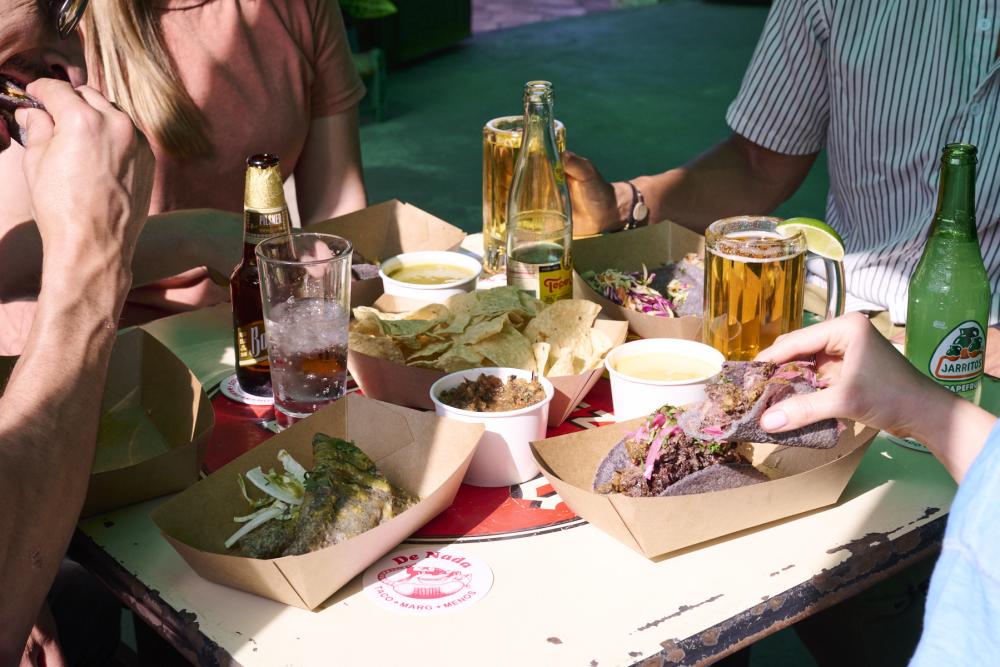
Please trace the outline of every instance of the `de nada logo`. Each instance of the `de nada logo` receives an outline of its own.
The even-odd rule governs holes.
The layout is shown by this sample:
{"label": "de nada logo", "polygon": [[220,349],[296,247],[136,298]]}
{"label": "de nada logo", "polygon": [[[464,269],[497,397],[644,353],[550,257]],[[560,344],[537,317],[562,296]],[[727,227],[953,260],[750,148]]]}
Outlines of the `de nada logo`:
{"label": "de nada logo", "polygon": [[980,325],[974,321],[967,321],[958,325],[941,341],[930,360],[929,371],[937,379],[947,381],[956,381],[973,379],[982,372],[984,360],[984,336]]}
{"label": "de nada logo", "polygon": [[401,551],[384,558],[365,573],[364,584],[366,595],[380,606],[406,614],[431,615],[456,611],[481,599],[492,587],[492,573],[487,565],[475,557],[449,549]]}

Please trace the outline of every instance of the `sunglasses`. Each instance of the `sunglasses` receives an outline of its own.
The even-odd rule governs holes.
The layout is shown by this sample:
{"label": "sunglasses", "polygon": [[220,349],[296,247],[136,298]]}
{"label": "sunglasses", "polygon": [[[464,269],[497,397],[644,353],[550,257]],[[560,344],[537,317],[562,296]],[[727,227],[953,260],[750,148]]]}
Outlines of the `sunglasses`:
{"label": "sunglasses", "polygon": [[64,39],[68,37],[74,30],[79,22],[82,15],[87,6],[89,0],[48,0],[49,14],[50,18],[58,32],[59,36]]}

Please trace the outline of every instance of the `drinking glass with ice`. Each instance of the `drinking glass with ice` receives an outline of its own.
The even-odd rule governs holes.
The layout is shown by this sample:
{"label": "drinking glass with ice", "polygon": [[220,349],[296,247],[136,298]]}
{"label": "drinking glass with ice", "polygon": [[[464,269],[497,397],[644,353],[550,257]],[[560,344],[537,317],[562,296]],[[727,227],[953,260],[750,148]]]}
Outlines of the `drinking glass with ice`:
{"label": "drinking glass with ice", "polygon": [[262,241],[256,249],[261,279],[261,292],[276,418],[279,426],[286,427],[316,411],[344,395],[346,382],[352,244],[348,241],[335,235],[298,232]]}

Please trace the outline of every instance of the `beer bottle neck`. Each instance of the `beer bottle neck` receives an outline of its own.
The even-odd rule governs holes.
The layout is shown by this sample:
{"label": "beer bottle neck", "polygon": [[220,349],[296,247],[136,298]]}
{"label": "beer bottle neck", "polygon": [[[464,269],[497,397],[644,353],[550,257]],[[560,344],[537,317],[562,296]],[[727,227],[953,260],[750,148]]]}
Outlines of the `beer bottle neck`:
{"label": "beer bottle neck", "polygon": [[955,238],[977,238],[975,222],[975,163],[950,159],[947,153],[942,159],[940,183],[937,207],[930,236],[945,235]]}
{"label": "beer bottle neck", "polygon": [[255,248],[258,243],[278,235],[289,234],[291,229],[289,212],[285,205],[279,208],[259,210],[245,207],[244,216],[244,236],[243,259],[244,263],[256,264]]}

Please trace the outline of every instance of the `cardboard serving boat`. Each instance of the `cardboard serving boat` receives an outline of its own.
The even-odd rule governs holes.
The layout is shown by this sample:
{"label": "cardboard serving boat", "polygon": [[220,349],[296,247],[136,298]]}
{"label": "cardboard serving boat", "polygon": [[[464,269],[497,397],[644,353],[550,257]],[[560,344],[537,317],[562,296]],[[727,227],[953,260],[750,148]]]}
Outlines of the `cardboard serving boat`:
{"label": "cardboard serving boat", "polygon": [[848,421],[835,447],[828,449],[815,449],[766,444],[741,445],[750,456],[753,465],[770,477],[768,481],[737,488],[690,495],[635,498],[619,494],[598,494],[591,489],[598,465],[627,432],[634,431],[645,418],[533,442],[532,450],[544,474],[571,510],[592,524],[648,558],[652,558],[749,528],[836,503],[878,430]]}
{"label": "cardboard serving boat", "polygon": [[[446,374],[440,370],[409,366],[369,355],[349,349],[348,370],[366,396],[394,404],[426,410],[435,410],[429,393],[431,385]],[[563,423],[590,391],[604,373],[603,363],[596,368],[581,374],[566,376],[551,376],[547,378],[553,385],[555,394],[549,408],[548,427],[554,427]],[[625,341],[628,331],[627,322],[598,318],[593,327],[604,332],[616,347]],[[402,312],[415,309],[424,303],[385,295],[376,301],[373,305],[383,312]]]}
{"label": "cardboard serving boat", "polygon": [[644,265],[650,270],[682,259],[688,253],[704,254],[704,237],[674,223],[666,221],[629,231],[575,240],[573,244],[574,286],[574,297],[589,300],[599,304],[604,315],[610,319],[627,321],[632,332],[644,338],[678,338],[700,341],[702,333],[702,317],[688,316],[677,318],[657,317],[622,307],[595,291],[581,276],[588,271],[601,272],[608,269],[615,269],[625,272],[641,272]]}
{"label": "cardboard serving boat", "polygon": [[[193,374],[168,348],[142,329],[130,329],[118,335],[111,357],[102,400],[101,415],[94,460],[87,493],[81,516],[90,516],[182,490],[197,482],[204,457],[205,447],[214,425],[214,411],[202,385]],[[0,385],[4,384],[17,360],[11,357],[0,360]]]}
{"label": "cardboard serving boat", "polygon": [[[196,573],[205,579],[300,608],[314,608],[452,503],[483,432],[482,424],[466,424],[351,394],[271,438],[156,508],[150,515],[164,536]],[[305,554],[268,559],[242,558],[237,549],[225,549],[224,542],[239,526],[232,517],[247,514],[249,508],[237,484],[237,477],[256,467],[281,469],[276,454],[283,448],[308,469],[312,467],[312,438],[318,432],[350,440],[365,452],[392,483],[419,496],[419,502],[399,515],[350,540]]]}
{"label": "cardboard serving boat", "polygon": [[[429,250],[453,250],[459,247],[466,235],[462,230],[412,205],[394,199],[345,215],[311,225],[308,231],[334,234],[350,240],[357,252],[370,262],[379,263],[401,253]],[[351,307],[371,304],[384,292],[381,277],[376,276],[365,280],[353,281],[351,288]]]}

